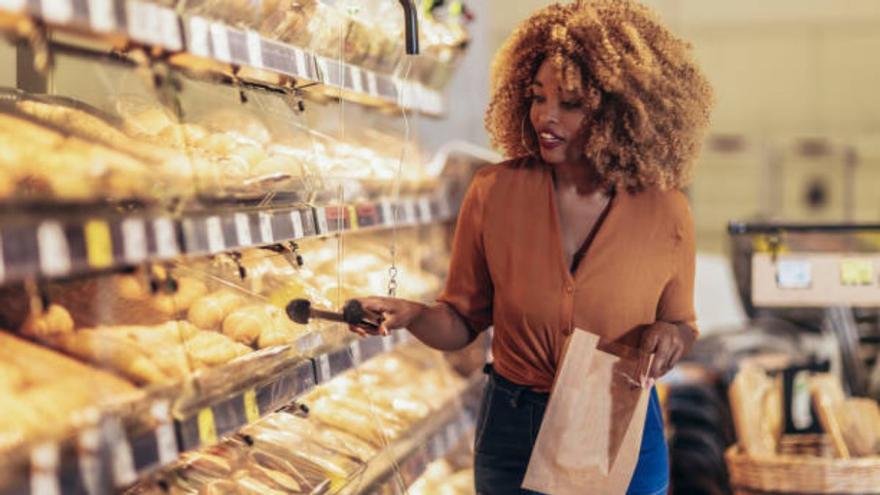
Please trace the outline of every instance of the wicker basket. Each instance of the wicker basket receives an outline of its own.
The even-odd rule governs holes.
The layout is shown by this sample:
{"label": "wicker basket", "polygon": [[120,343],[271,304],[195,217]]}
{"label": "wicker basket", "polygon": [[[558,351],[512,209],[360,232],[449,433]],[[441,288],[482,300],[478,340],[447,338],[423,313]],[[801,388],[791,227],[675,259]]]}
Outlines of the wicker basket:
{"label": "wicker basket", "polygon": [[810,456],[781,455],[761,457],[753,457],[744,454],[736,445],[726,451],[725,457],[734,491],[737,495],[776,494],[845,494],[880,495],[880,456],[849,459],[840,459]]}

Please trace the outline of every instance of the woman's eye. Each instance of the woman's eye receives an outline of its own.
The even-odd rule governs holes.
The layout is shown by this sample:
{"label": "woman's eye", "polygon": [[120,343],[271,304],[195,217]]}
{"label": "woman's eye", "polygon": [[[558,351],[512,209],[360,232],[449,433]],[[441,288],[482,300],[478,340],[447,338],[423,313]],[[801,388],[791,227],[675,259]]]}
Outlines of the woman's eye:
{"label": "woman's eye", "polygon": [[565,101],[561,104],[563,108],[571,110],[580,108],[582,105],[580,101],[576,100],[572,101]]}

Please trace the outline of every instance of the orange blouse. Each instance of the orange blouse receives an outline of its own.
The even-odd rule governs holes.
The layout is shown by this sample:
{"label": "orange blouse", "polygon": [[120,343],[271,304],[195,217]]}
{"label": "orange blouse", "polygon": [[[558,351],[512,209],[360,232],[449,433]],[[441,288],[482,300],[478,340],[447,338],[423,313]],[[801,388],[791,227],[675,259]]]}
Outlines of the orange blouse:
{"label": "orange blouse", "polygon": [[544,392],[550,391],[568,337],[576,327],[600,335],[604,341],[616,341],[637,347],[644,326],[657,321],[684,323],[696,329],[693,299],[695,263],[694,225],[687,200],[683,192],[651,189],[633,194],[618,190],[584,257],[572,275],[564,260],[551,167],[531,159],[518,159],[483,168],[475,176],[464,199],[457,222],[450,269],[444,291],[438,300],[451,306],[476,334],[494,325],[493,353],[495,371],[514,382]]}

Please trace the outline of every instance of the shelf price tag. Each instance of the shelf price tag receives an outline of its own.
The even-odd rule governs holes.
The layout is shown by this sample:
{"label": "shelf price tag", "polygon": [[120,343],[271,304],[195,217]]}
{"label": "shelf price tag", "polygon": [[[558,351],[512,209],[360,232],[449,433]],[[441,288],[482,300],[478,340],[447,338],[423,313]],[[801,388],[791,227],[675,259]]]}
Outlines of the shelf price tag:
{"label": "shelf price tag", "polygon": [[138,218],[128,218],[121,223],[121,228],[123,244],[123,250],[125,261],[129,263],[137,263],[146,260],[148,247],[145,224],[143,220]]}
{"label": "shelf price tag", "polygon": [[306,57],[306,54],[301,50],[294,48],[293,51],[296,64],[296,68],[297,74],[301,77],[307,77],[309,76]]}
{"label": "shelf price tag", "polygon": [[251,388],[246,391],[243,396],[243,400],[245,416],[248,423],[254,423],[260,419],[260,413],[255,389]]}
{"label": "shelf price tag", "polygon": [[157,423],[155,431],[160,464],[164,465],[172,462],[178,458],[178,449],[177,442],[172,422],[170,418],[170,403],[166,400],[154,402],[151,407],[151,414]]}
{"label": "shelf price tag", "polygon": [[239,246],[251,246],[254,244],[252,238],[249,220],[247,214],[238,212],[234,214],[234,220],[236,232],[236,238],[237,236]]}
{"label": "shelf price tag", "polygon": [[321,381],[325,381],[329,380],[332,376],[331,368],[329,359],[329,355],[325,353],[319,356],[319,365],[321,377]]}
{"label": "shelf price tag", "polygon": [[354,205],[350,205],[346,207],[349,216],[350,222],[350,229],[355,230],[359,228],[359,221],[356,207]]}
{"label": "shelf price tag", "polygon": [[383,199],[380,203],[381,213],[383,222],[381,223],[385,226],[390,226],[395,223],[397,219],[394,218],[395,209],[389,200]]}
{"label": "shelf price tag", "polygon": [[352,357],[352,366],[355,367],[359,366],[362,362],[361,341],[359,340],[354,340],[350,345],[350,349]]}
{"label": "shelf price tag", "polygon": [[58,471],[59,452],[58,445],[54,443],[47,443],[35,447],[31,452],[31,466],[30,489],[32,494],[49,495],[60,495],[61,493]]}
{"label": "shelf price tag", "polygon": [[378,82],[376,74],[372,71],[365,71],[367,83],[367,91],[370,95],[375,97],[379,97]]}
{"label": "shelf price tag", "polygon": [[51,276],[64,275],[70,272],[71,268],[70,250],[62,227],[58,222],[52,221],[47,221],[40,224],[37,231],[38,247],[39,258],[41,270],[43,274]]}
{"label": "shelf price tag", "polygon": [[105,419],[105,429],[111,449],[113,478],[117,486],[125,486],[134,482],[137,478],[131,446],[125,433],[124,427],[119,419],[114,417]]}
{"label": "shelf price tag", "polygon": [[301,212],[296,210],[290,212],[290,216],[293,227],[294,233],[294,239],[300,239],[306,236],[305,235]]}
{"label": "shelf price tag", "polygon": [[222,228],[221,219],[217,216],[211,216],[206,221],[206,225],[208,244],[208,249],[213,253],[221,252],[226,249]]}
{"label": "shelf price tag", "polygon": [[157,254],[163,258],[169,258],[179,255],[179,250],[175,232],[174,225],[169,218],[158,218],[153,221],[153,227],[156,238]]}
{"label": "shelf price tag", "polygon": [[430,199],[428,196],[422,196],[418,202],[418,206],[419,214],[420,218],[423,223],[430,223],[432,220],[432,215]]}
{"label": "shelf price tag", "polygon": [[74,13],[73,0],[41,0],[42,10],[41,12],[43,19],[51,23],[64,24],[68,23],[73,19]]}
{"label": "shelf price tag", "polygon": [[158,16],[160,20],[161,26],[160,35],[162,44],[167,48],[177,51],[183,49],[178,17],[175,11],[171,9],[163,7],[156,7]]}
{"label": "shelf price tag", "polygon": [[316,215],[318,226],[319,233],[324,234],[328,233],[330,231],[328,223],[326,208],[324,207],[320,207],[316,209]]}
{"label": "shelf price tag", "polygon": [[840,276],[842,285],[851,286],[871,285],[874,281],[874,268],[871,260],[863,259],[843,259],[840,263]]}
{"label": "shelf price tag", "polygon": [[218,440],[214,416],[211,407],[206,407],[199,411],[197,418],[197,424],[201,446],[207,446],[215,444]]}
{"label": "shelf price tag", "polygon": [[113,260],[113,255],[112,242],[109,225],[104,220],[89,220],[84,227],[88,262],[91,267],[96,268],[106,268],[112,266]]}
{"label": "shelf price tag", "polygon": [[350,66],[350,74],[352,79],[353,91],[360,93],[364,93],[364,80],[363,71],[358,67],[354,66]]}
{"label": "shelf price tag", "polygon": [[810,262],[805,260],[789,259],[782,259],[777,262],[777,272],[776,274],[777,284],[780,289],[809,289],[812,284],[812,266]]}
{"label": "shelf price tag", "polygon": [[116,23],[114,7],[112,0],[88,0],[89,18],[91,28],[95,31],[100,32],[108,32],[116,29]]}
{"label": "shelf price tag", "polygon": [[189,30],[188,49],[192,54],[206,58],[211,56],[209,40],[209,28],[208,21],[201,17],[193,16],[189,18]]}
{"label": "shelf price tag", "polygon": [[85,428],[78,433],[77,438],[77,453],[80,471],[87,493],[99,493],[101,486],[101,468],[99,451],[101,442],[101,433],[99,429],[93,426]]}
{"label": "shelf price tag", "polygon": [[230,46],[226,26],[220,23],[210,23],[210,33],[214,57],[219,61],[228,63],[232,61]]}
{"label": "shelf price tag", "polygon": [[252,66],[258,68],[263,68],[262,45],[261,37],[257,32],[247,31],[246,34],[247,45],[249,61]]}
{"label": "shelf price tag", "polygon": [[274,234],[271,219],[272,221],[272,214],[265,212],[260,212],[258,215],[259,219],[259,223],[261,238],[263,243],[270,243],[274,242]]}

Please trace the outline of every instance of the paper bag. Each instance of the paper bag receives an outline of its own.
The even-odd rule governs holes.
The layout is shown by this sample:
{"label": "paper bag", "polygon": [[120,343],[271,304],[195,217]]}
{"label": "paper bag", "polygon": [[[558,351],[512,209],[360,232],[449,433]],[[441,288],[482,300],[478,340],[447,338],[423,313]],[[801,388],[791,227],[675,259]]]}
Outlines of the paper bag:
{"label": "paper bag", "polygon": [[637,349],[615,344],[599,344],[599,336],[577,329],[569,341],[532,454],[522,488],[553,495],[596,494],[618,495],[626,492],[638,459],[649,398],[649,389],[640,387],[640,376],[649,369],[651,356],[641,354]]}

